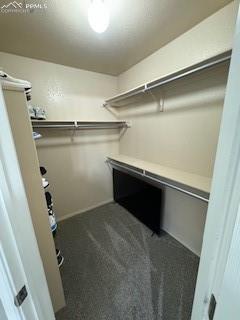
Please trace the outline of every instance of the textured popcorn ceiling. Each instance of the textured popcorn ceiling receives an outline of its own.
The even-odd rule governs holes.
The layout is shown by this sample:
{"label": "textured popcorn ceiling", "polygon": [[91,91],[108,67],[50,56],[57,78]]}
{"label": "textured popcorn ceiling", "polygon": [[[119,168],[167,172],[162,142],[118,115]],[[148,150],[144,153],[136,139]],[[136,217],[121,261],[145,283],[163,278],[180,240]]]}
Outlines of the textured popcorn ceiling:
{"label": "textured popcorn ceiling", "polygon": [[[48,8],[44,10],[37,10],[30,14],[10,14],[0,13],[0,51],[12,53],[88,70],[117,75],[127,69],[192,27],[230,2],[229,0],[109,0],[111,15],[110,26],[104,34],[97,34],[90,28],[87,18],[87,11],[90,0],[47,0]],[[0,6],[10,2],[7,0],[0,0]]]}

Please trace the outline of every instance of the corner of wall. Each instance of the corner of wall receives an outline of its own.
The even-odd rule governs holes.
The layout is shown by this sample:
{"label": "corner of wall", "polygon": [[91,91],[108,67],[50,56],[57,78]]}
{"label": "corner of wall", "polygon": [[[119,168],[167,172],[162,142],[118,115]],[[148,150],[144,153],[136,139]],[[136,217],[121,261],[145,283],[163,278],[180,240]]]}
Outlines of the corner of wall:
{"label": "corner of wall", "polygon": [[175,71],[189,66],[223,52],[231,49],[233,40],[238,4],[238,0],[230,3],[189,30],[174,40],[158,50],[129,69],[118,76],[118,87],[119,93],[138,86],[142,84],[168,74]]}

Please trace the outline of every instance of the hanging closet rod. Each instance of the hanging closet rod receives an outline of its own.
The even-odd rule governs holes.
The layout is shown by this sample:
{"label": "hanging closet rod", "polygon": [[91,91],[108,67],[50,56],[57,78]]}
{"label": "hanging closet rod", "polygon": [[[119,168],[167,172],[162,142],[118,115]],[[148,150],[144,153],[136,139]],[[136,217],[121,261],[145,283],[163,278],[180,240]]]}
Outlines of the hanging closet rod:
{"label": "hanging closet rod", "polygon": [[59,123],[56,121],[50,122],[52,121],[46,122],[43,120],[41,121],[32,121],[32,125],[34,129],[67,129],[71,130],[74,129],[78,130],[91,129],[112,129],[128,127],[131,125],[125,121],[118,121],[100,122],[96,122],[86,121],[86,123],[79,121],[72,121],[69,123],[63,121],[59,121]]}
{"label": "hanging closet rod", "polygon": [[146,175],[145,175],[147,178],[152,180],[160,184],[171,188],[181,192],[190,196],[198,199],[208,203],[209,201],[210,200],[206,197],[193,192],[177,186],[175,185],[162,180],[158,177],[156,175],[156,178],[150,174],[146,172]]}
{"label": "hanging closet rod", "polygon": [[131,173],[147,181],[151,180],[160,185],[170,187],[168,188],[174,189],[178,191],[208,203],[209,199],[208,195],[204,192],[199,191],[199,193],[194,192],[194,188],[190,187],[186,188],[183,188],[181,183],[178,185],[171,182],[164,181],[161,177],[157,175],[139,168],[135,168],[126,164],[120,164],[119,162],[112,160],[108,158],[107,161],[112,167],[116,169],[120,169],[127,173]]}
{"label": "hanging closet rod", "polygon": [[39,128],[37,129],[45,128],[49,128],[62,129],[66,128],[71,129],[85,129],[87,128],[98,129],[96,128],[101,129],[117,128],[121,128],[126,126],[121,125],[117,125],[113,126],[114,125],[108,126],[101,126],[93,125],[95,126],[87,125],[76,125],[78,126],[70,125],[33,125],[33,128]]}
{"label": "hanging closet rod", "polygon": [[205,70],[223,63],[229,61],[231,57],[231,50],[230,50],[213,57],[191,66],[172,73],[168,75],[152,81],[123,93],[113,97],[106,100],[103,106],[107,106],[108,105],[118,107],[125,106],[124,101],[125,100],[132,98],[139,95],[166,84],[180,79],[188,76],[195,73]]}
{"label": "hanging closet rod", "polygon": [[190,75],[212,67],[214,67],[227,61],[230,60],[231,56],[231,51],[228,51],[224,53],[216,56],[212,58],[207,59],[202,62],[201,62],[190,67],[185,68],[181,70],[171,74],[167,76],[151,82],[147,84],[147,86],[146,91],[150,90],[168,83],[172,82]]}

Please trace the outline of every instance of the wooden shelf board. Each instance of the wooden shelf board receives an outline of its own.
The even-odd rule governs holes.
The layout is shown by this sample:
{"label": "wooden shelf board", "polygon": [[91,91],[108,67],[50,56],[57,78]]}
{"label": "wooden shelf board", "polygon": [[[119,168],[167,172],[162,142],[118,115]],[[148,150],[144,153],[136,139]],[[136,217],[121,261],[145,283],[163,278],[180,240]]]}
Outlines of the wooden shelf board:
{"label": "wooden shelf board", "polygon": [[133,102],[137,98],[143,94],[148,91],[166,84],[172,81],[175,81],[192,74],[206,69],[214,67],[222,63],[225,63],[229,61],[231,56],[231,50],[224,52],[215,56],[211,57],[193,65],[176,71],[151,81],[135,88],[110,98],[105,101],[104,106],[120,107],[125,106]]}
{"label": "wooden shelf board", "polygon": [[202,176],[196,174],[190,173],[176,169],[149,162],[134,158],[123,155],[112,155],[108,157],[108,158],[128,165],[151,173],[168,180],[177,182],[183,185],[185,185],[198,190],[208,193],[210,193],[211,183],[211,178]]}
{"label": "wooden shelf board", "polygon": [[136,96],[139,95],[143,94],[145,90],[145,85],[142,85],[135,88],[117,95],[110,98],[105,101],[105,105],[110,105],[115,107],[119,107],[124,106],[129,102],[131,102],[131,100],[135,99]]}

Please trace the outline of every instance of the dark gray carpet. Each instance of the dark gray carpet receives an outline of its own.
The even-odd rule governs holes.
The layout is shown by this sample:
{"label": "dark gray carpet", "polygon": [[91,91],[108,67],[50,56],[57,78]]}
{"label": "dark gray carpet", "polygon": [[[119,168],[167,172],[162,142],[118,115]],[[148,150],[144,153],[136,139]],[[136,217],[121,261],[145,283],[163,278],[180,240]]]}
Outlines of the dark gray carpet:
{"label": "dark gray carpet", "polygon": [[57,320],[175,320],[186,320],[190,319],[192,305],[199,260],[196,256],[165,232],[161,237],[151,236],[152,232],[143,225],[124,209],[117,204],[113,203],[74,217],[59,224],[59,228],[57,240],[65,258],[61,271],[66,298],[67,307],[57,312]]}

